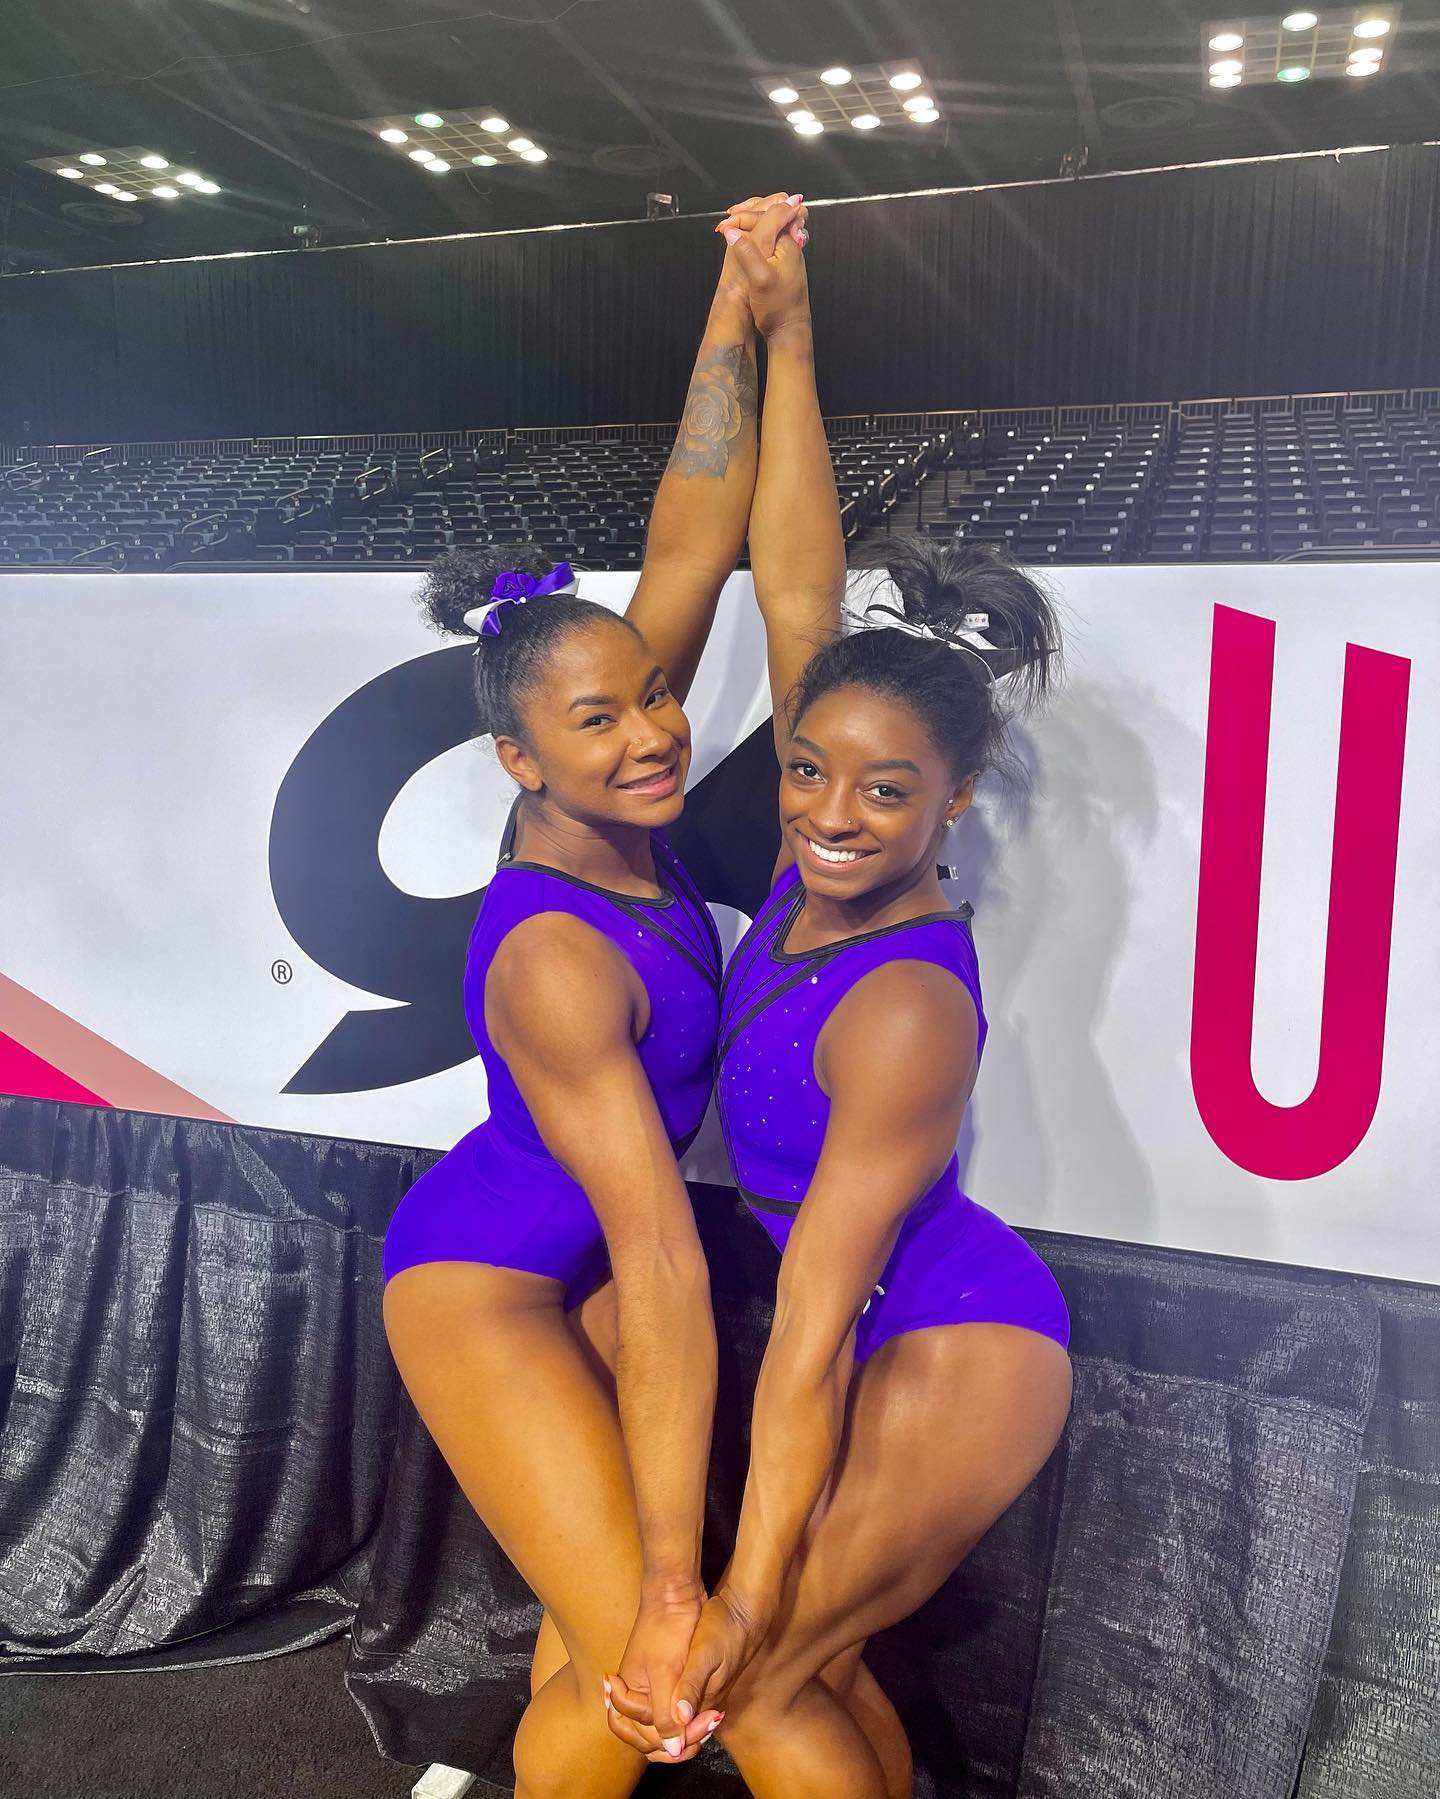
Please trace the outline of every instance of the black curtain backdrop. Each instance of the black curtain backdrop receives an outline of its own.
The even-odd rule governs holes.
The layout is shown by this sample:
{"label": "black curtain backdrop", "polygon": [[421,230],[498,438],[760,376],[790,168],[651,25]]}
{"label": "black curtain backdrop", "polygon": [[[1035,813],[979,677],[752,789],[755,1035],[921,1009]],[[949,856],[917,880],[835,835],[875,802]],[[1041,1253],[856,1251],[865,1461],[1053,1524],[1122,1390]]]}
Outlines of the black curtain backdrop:
{"label": "black curtain backdrop", "polygon": [[[348,1684],[382,1751],[403,1761],[444,1760],[507,1783],[510,1739],[523,1702],[539,1607],[468,1507],[398,1384],[381,1328],[381,1243],[391,1211],[434,1153],[0,1096],[0,1672],[139,1669],[250,1660],[351,1630]],[[927,1607],[873,1645],[872,1662],[912,1731],[925,1799],[1431,1799],[1440,1787],[1440,1295],[1433,1289],[1033,1232],[1072,1309],[1076,1402],[1063,1440],[1043,1472]],[[728,1189],[696,1188],[693,1197],[712,1272],[722,1353],[708,1548],[714,1561],[732,1536],[745,1459],[744,1425],[776,1278],[774,1253]],[[664,1785],[678,1799],[741,1799],[715,1751]]]}
{"label": "black curtain backdrop", "polygon": [[[1440,385],[1440,146],[1422,146],[817,208],[811,257],[824,409],[830,414]],[[45,443],[665,420],[675,418],[717,263],[709,221],[678,221],[21,277],[0,281],[0,441]]]}

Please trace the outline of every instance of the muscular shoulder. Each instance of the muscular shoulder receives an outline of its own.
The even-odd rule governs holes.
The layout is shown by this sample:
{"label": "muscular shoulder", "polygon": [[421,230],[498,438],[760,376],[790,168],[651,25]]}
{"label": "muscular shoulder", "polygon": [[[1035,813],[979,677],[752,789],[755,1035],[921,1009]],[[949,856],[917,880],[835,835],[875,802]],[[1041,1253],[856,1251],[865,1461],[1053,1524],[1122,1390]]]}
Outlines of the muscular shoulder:
{"label": "muscular shoulder", "polygon": [[909,1106],[939,1101],[968,1079],[977,1055],[978,1019],[973,998],[961,980],[945,968],[926,961],[895,960],[867,973],[839,1002],[826,1025],[820,1041],[820,1072],[826,1090],[834,1099],[847,1091],[864,1094],[880,1106]]}
{"label": "muscular shoulder", "polygon": [[522,1050],[542,1056],[553,1065],[583,1065],[588,1058],[633,1041],[633,1024],[641,995],[634,971],[616,946],[598,930],[571,914],[549,911],[526,918],[509,931],[495,953],[487,976],[485,999],[487,1022],[501,1054]]}

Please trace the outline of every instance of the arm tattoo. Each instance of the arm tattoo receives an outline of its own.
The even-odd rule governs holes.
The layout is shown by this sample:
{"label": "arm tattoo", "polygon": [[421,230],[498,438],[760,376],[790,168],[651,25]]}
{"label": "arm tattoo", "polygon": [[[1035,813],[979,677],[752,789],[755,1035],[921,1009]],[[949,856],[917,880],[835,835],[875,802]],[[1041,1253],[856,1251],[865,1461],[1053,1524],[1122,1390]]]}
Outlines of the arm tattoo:
{"label": "arm tattoo", "polygon": [[758,403],[758,384],[753,352],[746,346],[735,345],[704,352],[697,362],[686,398],[684,414],[667,470],[685,479],[698,475],[724,478],[746,421],[755,419]]}

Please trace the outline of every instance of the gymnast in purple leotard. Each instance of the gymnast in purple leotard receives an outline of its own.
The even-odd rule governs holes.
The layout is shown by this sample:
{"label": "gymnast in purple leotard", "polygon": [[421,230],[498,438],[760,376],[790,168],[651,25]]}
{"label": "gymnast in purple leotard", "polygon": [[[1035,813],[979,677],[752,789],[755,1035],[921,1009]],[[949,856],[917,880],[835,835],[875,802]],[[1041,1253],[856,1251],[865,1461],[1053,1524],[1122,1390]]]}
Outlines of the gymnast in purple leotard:
{"label": "gymnast in purple leotard", "polygon": [[[886,543],[887,582],[871,587],[868,627],[831,642],[809,661],[789,699],[779,806],[783,845],[774,889],[733,956],[722,993],[718,1102],[742,1197],[781,1251],[773,1326],[755,1393],[749,1471],[733,1560],[701,1615],[678,1690],[686,1703],[728,1708],[720,1732],[753,1793],[909,1799],[912,1771],[903,1723],[860,1658],[868,1637],[916,1610],[1047,1461],[1065,1421],[1071,1390],[1066,1304],[1047,1268],[1020,1236],[960,1191],[955,1146],[987,1033],[968,911],[947,899],[936,865],[945,832],[969,806],[976,776],[1005,758],[1006,720],[1047,689],[1059,642],[1049,601],[1023,571],[986,546],[895,536]],[[642,1716],[627,1690],[613,1701],[632,1723]]]}

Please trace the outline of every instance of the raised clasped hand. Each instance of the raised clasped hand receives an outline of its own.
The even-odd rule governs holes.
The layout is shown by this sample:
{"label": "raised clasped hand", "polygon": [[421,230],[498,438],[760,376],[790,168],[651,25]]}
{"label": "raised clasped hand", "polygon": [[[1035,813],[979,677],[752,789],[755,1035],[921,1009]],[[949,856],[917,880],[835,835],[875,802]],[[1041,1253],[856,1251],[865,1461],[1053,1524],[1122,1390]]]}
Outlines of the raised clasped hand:
{"label": "raised clasped hand", "polygon": [[738,286],[742,285],[757,330],[768,339],[794,324],[809,324],[810,312],[804,250],[808,240],[808,211],[800,195],[752,196],[732,206],[714,228],[727,242],[726,268]]}

